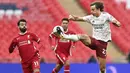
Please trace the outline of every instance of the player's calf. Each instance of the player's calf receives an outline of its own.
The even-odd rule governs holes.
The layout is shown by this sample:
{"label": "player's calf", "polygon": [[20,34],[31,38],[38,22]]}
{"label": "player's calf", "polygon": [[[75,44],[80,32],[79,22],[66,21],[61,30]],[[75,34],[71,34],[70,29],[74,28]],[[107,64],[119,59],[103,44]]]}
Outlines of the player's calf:
{"label": "player's calf", "polygon": [[52,72],[53,73],[58,73],[58,72],[55,67]]}
{"label": "player's calf", "polygon": [[106,59],[99,57],[98,57],[100,68],[100,73],[106,73]]}
{"label": "player's calf", "polygon": [[64,65],[64,73],[70,73],[70,65],[66,65],[65,67]]}
{"label": "player's calf", "polygon": [[80,34],[82,35],[78,35],[80,36],[80,40],[85,46],[89,46],[91,44],[91,40],[89,36],[85,34]]}
{"label": "player's calf", "polygon": [[61,63],[55,65],[57,66],[53,69],[52,73],[58,73],[59,71],[63,66],[63,64],[59,64]]}
{"label": "player's calf", "polygon": [[64,73],[70,73],[70,66],[69,61],[66,61],[65,65],[64,66]]}

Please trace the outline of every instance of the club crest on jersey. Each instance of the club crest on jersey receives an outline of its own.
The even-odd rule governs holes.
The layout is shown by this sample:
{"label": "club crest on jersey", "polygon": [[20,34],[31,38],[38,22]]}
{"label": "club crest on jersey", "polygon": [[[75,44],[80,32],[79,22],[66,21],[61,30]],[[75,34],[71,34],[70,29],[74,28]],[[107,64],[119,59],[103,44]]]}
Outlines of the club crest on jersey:
{"label": "club crest on jersey", "polygon": [[93,23],[95,23],[94,19],[92,22]]}
{"label": "club crest on jersey", "polygon": [[29,40],[30,36],[30,35],[27,36]]}
{"label": "club crest on jersey", "polygon": [[65,39],[61,39],[58,41],[63,42],[70,42],[70,40]]}

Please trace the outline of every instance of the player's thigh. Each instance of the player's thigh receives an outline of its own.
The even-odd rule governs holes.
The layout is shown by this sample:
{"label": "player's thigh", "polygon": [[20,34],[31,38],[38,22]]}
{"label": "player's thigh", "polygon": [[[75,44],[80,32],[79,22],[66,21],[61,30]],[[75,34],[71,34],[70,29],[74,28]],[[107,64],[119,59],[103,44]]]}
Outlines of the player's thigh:
{"label": "player's thigh", "polygon": [[22,63],[22,65],[23,73],[32,73],[33,72],[29,63]]}
{"label": "player's thigh", "polygon": [[79,37],[80,35],[80,40],[84,45],[89,46],[91,43],[91,39],[88,35],[84,34],[80,34]]}
{"label": "player's thigh", "polygon": [[96,53],[97,57],[99,57],[105,59],[106,59],[106,55],[107,57],[106,53],[106,49],[104,49],[96,48]]}
{"label": "player's thigh", "polygon": [[104,42],[98,41],[96,47],[96,53],[97,57],[99,57],[105,59],[106,59],[107,53],[106,49],[107,51],[107,42]]}
{"label": "player's thigh", "polygon": [[58,60],[59,64],[63,64],[64,65],[66,61],[67,59],[68,61],[68,57],[66,57],[66,55],[62,53],[56,53],[56,56]]}
{"label": "player's thigh", "polygon": [[101,70],[103,68],[105,68],[106,64],[106,60],[107,52],[106,51],[107,47],[107,43],[102,42],[104,43],[97,45],[96,53],[100,66]]}
{"label": "player's thigh", "polygon": [[34,58],[32,61],[32,66],[31,64],[33,72],[35,73],[36,72],[40,72],[40,65],[39,58]]}
{"label": "player's thigh", "polygon": [[23,73],[33,73],[33,70],[29,67],[27,68],[23,68]]}

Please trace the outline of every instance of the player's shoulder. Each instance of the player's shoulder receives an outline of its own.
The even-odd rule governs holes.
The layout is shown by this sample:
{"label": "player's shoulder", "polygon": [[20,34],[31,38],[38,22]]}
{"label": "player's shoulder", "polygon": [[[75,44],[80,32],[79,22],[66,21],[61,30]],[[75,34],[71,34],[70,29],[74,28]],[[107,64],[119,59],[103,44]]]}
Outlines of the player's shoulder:
{"label": "player's shoulder", "polygon": [[89,15],[87,15],[82,18],[84,19],[91,20],[95,17],[91,14]]}
{"label": "player's shoulder", "polygon": [[28,32],[25,34],[33,36],[34,35],[35,35],[37,34],[30,32]]}
{"label": "player's shoulder", "polygon": [[104,11],[101,13],[105,14],[109,13]]}
{"label": "player's shoulder", "polygon": [[101,16],[103,19],[106,18],[110,17],[112,15],[107,12],[102,12]]}
{"label": "player's shoulder", "polygon": [[70,34],[75,34],[75,32],[71,30],[68,30],[67,33]]}
{"label": "player's shoulder", "polygon": [[91,14],[89,15],[84,16],[84,17],[91,18],[94,16]]}
{"label": "player's shoulder", "polygon": [[14,41],[18,41],[16,40],[20,39],[20,35],[18,35],[14,37],[13,40]]}
{"label": "player's shoulder", "polygon": [[102,12],[103,15],[111,15],[107,12]]}
{"label": "player's shoulder", "polygon": [[30,35],[35,33],[29,32],[25,33],[27,34],[31,34]]}

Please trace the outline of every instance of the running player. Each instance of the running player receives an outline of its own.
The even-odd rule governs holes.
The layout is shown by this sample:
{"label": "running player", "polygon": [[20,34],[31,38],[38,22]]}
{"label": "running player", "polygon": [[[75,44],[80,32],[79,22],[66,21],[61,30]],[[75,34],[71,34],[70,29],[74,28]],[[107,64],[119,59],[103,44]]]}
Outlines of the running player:
{"label": "running player", "polygon": [[[53,45],[51,44],[52,48],[55,52],[56,57],[58,60],[58,61],[55,68],[53,69],[52,73],[58,73],[60,69],[64,66],[64,73],[70,73],[70,67],[69,58],[68,58],[71,54],[70,50],[73,44],[72,41],[64,39],[61,39],[57,37],[52,33],[51,35],[50,33],[50,39],[52,39],[50,40],[55,39],[56,44],[55,48],[53,43]],[[68,26],[69,22],[68,18],[64,18],[63,17],[61,26],[58,26],[63,28],[62,32],[63,30],[64,32],[64,33],[69,35],[70,34],[75,34],[73,32],[68,30]],[[59,29],[58,27],[57,31]],[[52,44],[53,41],[51,41]]]}
{"label": "running player", "polygon": [[20,56],[22,60],[21,59],[22,68],[24,73],[40,73],[40,69],[39,56],[39,50],[35,48],[37,47],[34,46],[34,42],[33,44],[34,41],[38,43],[40,42],[40,38],[38,38],[35,34],[28,32],[27,31],[27,26],[26,22],[27,23],[25,19],[20,19],[22,20],[19,20],[17,24],[20,31],[19,35],[15,38],[13,39],[11,44],[9,48],[9,53],[12,53],[16,47],[17,45],[19,52]]}

